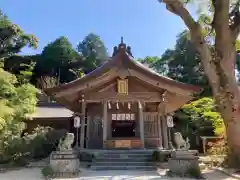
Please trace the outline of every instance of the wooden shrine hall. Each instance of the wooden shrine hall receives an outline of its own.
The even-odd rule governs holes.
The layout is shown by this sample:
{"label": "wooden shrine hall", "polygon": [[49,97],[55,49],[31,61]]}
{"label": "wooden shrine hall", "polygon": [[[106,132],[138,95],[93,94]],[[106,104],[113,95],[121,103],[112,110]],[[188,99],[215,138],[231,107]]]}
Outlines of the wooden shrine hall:
{"label": "wooden shrine hall", "polygon": [[114,51],[112,57],[104,64],[85,76],[71,82],[56,87],[45,89],[46,94],[54,97],[57,102],[74,112],[75,116],[79,116],[81,120],[81,126],[79,129],[79,144],[81,148],[95,149],[110,148],[128,148],[132,149],[147,148],[154,148],[158,147],[167,149],[169,145],[169,141],[166,117],[170,113],[175,111],[193,98],[192,94],[201,90],[198,87],[181,83],[160,75],[152,70],[146,67],[139,62],[133,59],[131,48],[121,41],[118,47],[114,47]]}

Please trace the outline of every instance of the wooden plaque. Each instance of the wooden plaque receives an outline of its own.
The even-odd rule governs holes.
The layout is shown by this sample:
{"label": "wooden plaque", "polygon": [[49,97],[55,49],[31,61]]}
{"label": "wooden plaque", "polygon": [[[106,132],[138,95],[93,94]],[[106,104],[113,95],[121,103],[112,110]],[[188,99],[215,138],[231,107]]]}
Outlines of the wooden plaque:
{"label": "wooden plaque", "polygon": [[115,148],[131,148],[131,140],[116,140],[115,143]]}
{"label": "wooden plaque", "polygon": [[127,95],[128,93],[128,79],[118,79],[118,85],[117,90],[118,88],[118,94],[123,95]]}

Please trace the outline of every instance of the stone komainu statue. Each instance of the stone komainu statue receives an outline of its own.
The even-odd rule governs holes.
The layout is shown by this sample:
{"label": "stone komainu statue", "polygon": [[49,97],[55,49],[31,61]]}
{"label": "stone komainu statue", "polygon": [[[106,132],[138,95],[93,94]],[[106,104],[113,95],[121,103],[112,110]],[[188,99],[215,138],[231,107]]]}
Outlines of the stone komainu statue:
{"label": "stone komainu statue", "polygon": [[190,149],[190,145],[189,140],[187,137],[185,142],[185,140],[184,140],[181,133],[180,132],[176,132],[175,134],[174,132],[174,140],[176,145],[176,149],[179,150],[188,150]]}
{"label": "stone komainu statue", "polygon": [[59,151],[70,150],[72,150],[72,147],[71,147],[74,141],[74,134],[72,133],[67,133],[65,137],[65,138],[60,139],[58,146]]}

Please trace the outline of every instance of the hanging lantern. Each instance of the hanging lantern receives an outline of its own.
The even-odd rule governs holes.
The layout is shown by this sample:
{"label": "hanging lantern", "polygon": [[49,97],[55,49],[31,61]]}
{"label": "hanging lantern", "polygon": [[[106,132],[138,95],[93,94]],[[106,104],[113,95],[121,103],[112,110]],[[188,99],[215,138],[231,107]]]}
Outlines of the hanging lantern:
{"label": "hanging lantern", "polygon": [[74,119],[74,126],[75,128],[79,128],[81,123],[80,121],[81,121],[80,117],[79,116],[75,116]]}
{"label": "hanging lantern", "polygon": [[131,105],[129,101],[128,104],[128,109],[131,109]]}
{"label": "hanging lantern", "polygon": [[141,105],[140,100],[138,103],[139,109],[142,109],[142,103]]}
{"label": "hanging lantern", "polygon": [[111,109],[111,104],[112,103],[108,102],[108,108]]}
{"label": "hanging lantern", "polygon": [[116,106],[116,108],[119,109],[119,105],[117,101]]}

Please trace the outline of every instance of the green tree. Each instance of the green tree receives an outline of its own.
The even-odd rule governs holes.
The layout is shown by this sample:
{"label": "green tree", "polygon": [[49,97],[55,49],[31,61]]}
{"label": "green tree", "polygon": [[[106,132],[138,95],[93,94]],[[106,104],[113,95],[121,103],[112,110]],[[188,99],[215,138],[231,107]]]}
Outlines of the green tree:
{"label": "green tree", "polygon": [[[159,2],[164,3],[169,11],[175,15],[179,16],[182,19],[189,30],[191,39],[192,42],[199,53],[204,71],[207,77],[213,93],[214,98],[226,126],[227,141],[229,148],[229,161],[231,165],[239,165],[240,159],[240,142],[237,137],[240,135],[240,93],[238,87],[238,83],[235,77],[236,53],[236,41],[239,35],[240,27],[240,14],[239,10],[240,0],[233,1],[227,0],[210,0],[206,1],[210,7],[206,13],[201,12],[200,17],[206,20],[206,24],[196,21],[190,13],[185,5],[184,1],[178,0],[159,0]],[[213,35],[215,36],[207,36],[206,33],[210,28]],[[209,44],[214,44],[210,48]]]}
{"label": "green tree", "polygon": [[85,37],[83,41],[78,44],[77,49],[80,54],[83,58],[83,64],[84,62],[83,69],[86,74],[87,73],[91,72],[93,70],[104,63],[108,58],[108,53],[103,41],[102,41],[98,35],[91,33]]}
{"label": "green tree", "polygon": [[165,75],[167,75],[167,67],[168,69],[166,62],[163,61],[162,58],[156,56],[150,57],[152,56],[148,56],[142,59],[138,59],[138,61],[145,65],[154,70],[160,74]]}
{"label": "green tree", "polygon": [[5,59],[4,64],[4,70],[9,72],[15,75],[20,83],[30,83],[32,76],[33,70],[36,64],[36,55],[23,56],[21,55],[14,55]]}
{"label": "green tree", "polygon": [[[14,56],[16,54],[20,52],[22,48],[27,46],[33,48],[37,48],[37,44],[38,42],[35,36],[30,34],[25,34],[21,28],[17,25],[11,22],[5,14],[0,10],[0,67],[5,67],[3,68],[10,71],[12,70],[17,74],[20,81],[20,83],[24,83],[28,82],[31,76],[31,72],[34,66],[35,65],[30,63],[26,64],[22,62],[24,61],[22,60],[27,61],[30,59],[18,55]],[[19,65],[18,72],[16,69],[16,65]],[[8,68],[6,68],[6,64],[8,64]]]}
{"label": "green tree", "polygon": [[161,56],[163,62],[167,65],[168,69],[167,76],[171,78],[181,82],[190,84],[197,85],[203,88],[204,90],[201,96],[207,96],[212,95],[210,86],[204,73],[199,53],[197,51],[190,40],[189,33],[188,31],[184,31],[178,35],[177,38],[175,47],[172,49],[167,49],[163,55]]}
{"label": "green tree", "polygon": [[[1,140],[3,140],[7,138],[12,138],[15,136],[19,136],[24,128],[24,125],[23,120],[25,120],[28,116],[30,114],[34,112],[37,100],[36,97],[37,89],[35,89],[33,85],[27,84],[19,85],[15,76],[7,72],[2,69],[0,69],[0,98],[1,96],[0,103],[0,139]],[[0,146],[2,145],[0,140],[0,144]]]}
{"label": "green tree", "polygon": [[220,136],[225,134],[225,130],[223,120],[220,115],[217,111],[217,109],[213,99],[205,97],[185,105],[179,110],[176,112],[175,117],[177,119],[175,128],[176,127],[179,131],[181,131],[185,137],[189,137],[193,146],[199,145],[200,136]]}
{"label": "green tree", "polygon": [[34,35],[26,34],[23,31],[19,26],[11,22],[5,14],[0,10],[0,59],[7,57],[8,57],[19,52],[23,47],[27,46],[35,48],[37,47],[37,40],[35,36]]}
{"label": "green tree", "polygon": [[40,56],[38,56],[36,61],[36,65],[34,69],[33,81],[31,81],[35,84],[40,81],[45,81],[47,77],[48,78],[53,78],[55,79],[55,83],[65,83],[74,80],[79,76],[81,69],[82,64],[80,55],[74,49],[71,44],[68,40],[67,38],[62,36],[57,39],[46,46]]}

